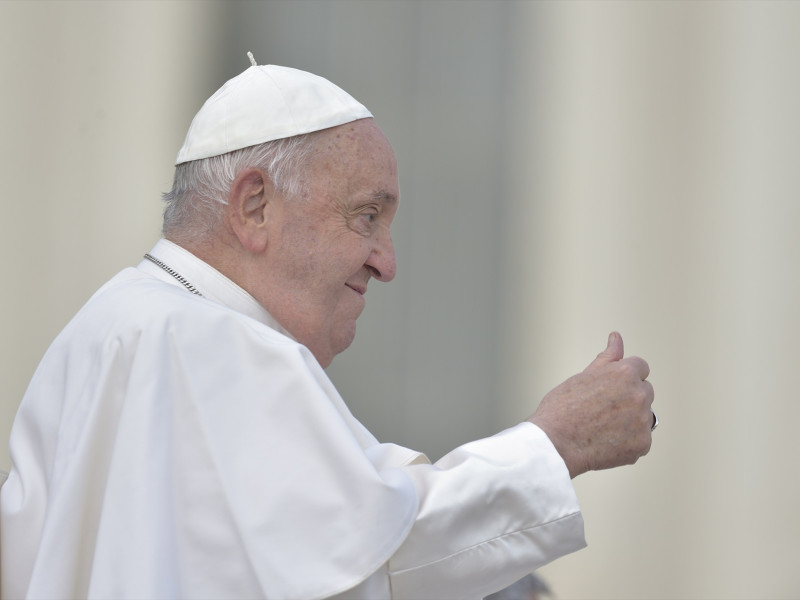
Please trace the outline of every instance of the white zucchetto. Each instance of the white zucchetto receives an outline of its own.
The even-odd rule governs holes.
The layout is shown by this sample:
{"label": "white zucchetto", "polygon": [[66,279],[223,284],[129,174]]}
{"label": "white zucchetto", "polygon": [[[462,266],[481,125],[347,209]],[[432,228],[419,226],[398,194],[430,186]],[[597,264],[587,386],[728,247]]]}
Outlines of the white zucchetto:
{"label": "white zucchetto", "polygon": [[322,130],[372,116],[369,110],[342,89],[322,77],[296,69],[272,65],[257,66],[250,54],[253,65],[239,75],[229,80],[205,102],[191,123],[184,143],[177,156],[176,165],[195,160],[219,155],[269,141]]}

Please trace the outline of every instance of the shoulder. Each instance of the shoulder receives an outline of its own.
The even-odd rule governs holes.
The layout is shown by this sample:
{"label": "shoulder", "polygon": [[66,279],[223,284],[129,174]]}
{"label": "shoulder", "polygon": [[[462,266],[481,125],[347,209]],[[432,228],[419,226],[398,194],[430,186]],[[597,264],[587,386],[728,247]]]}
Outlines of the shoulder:
{"label": "shoulder", "polygon": [[302,351],[302,346],[292,339],[262,323],[227,307],[191,293],[186,290],[151,277],[134,268],[128,268],[119,273],[96,292],[75,316],[59,337],[63,343],[73,345],[76,341],[93,344],[135,346],[145,343],[151,348],[165,344],[184,347],[202,345],[220,348],[226,345],[242,346],[255,345],[262,349],[271,348],[277,351]]}
{"label": "shoulder", "polygon": [[[140,403],[150,393],[183,398],[195,404],[218,398],[236,398],[242,402],[268,392],[291,390],[293,395],[306,398],[325,397],[339,402],[339,396],[321,366],[303,345],[254,319],[168,283],[143,275],[135,269],[125,269],[97,291],[53,342],[40,363],[29,390],[35,393],[45,389],[67,396],[76,395],[74,402],[90,404],[101,397],[125,398],[134,390]],[[58,389],[52,390],[53,381]]]}

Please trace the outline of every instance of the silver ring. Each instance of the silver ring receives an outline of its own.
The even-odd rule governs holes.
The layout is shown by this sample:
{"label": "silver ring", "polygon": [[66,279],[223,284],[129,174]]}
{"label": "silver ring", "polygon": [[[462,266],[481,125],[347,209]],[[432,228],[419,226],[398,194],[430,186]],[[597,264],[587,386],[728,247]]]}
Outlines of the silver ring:
{"label": "silver ring", "polygon": [[655,430],[658,426],[659,424],[659,420],[656,413],[654,413],[656,412],[651,410],[653,417],[653,423],[651,427],[651,432]]}

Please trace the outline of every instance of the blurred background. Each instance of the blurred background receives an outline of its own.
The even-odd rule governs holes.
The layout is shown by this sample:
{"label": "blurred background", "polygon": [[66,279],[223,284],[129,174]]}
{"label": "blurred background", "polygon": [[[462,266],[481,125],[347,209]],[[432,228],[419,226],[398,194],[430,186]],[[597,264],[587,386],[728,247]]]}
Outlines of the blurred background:
{"label": "blurred background", "polygon": [[585,475],[575,481],[585,516],[589,547],[539,571],[558,599],[771,599],[800,597],[800,400],[798,392],[800,317],[800,2],[662,2],[366,1],[0,1],[0,179],[2,183],[0,339],[0,469],[9,469],[6,442],[15,410],[44,349],[95,289],[120,269],[136,263],[160,236],[160,194],[171,186],[173,160],[194,114],[213,90],[248,67],[247,50],[259,61],[310,70],[335,82],[369,107],[395,147],[400,166],[402,205],[394,230],[400,273],[391,285],[372,284],[356,343],[328,371],[354,412],[379,438],[423,450],[434,460],[456,445],[526,419],[544,393],[591,362],[614,328],[623,334],[627,351],[650,361],[660,423],[651,453],[633,467]]}

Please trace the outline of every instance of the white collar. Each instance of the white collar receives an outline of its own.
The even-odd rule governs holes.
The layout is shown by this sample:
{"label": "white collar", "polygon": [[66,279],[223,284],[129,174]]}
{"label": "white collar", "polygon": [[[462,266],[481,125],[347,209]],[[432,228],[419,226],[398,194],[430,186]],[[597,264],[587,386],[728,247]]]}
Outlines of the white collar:
{"label": "white collar", "polygon": [[[287,336],[292,337],[249,293],[218,271],[182,247],[162,237],[148,254],[160,261],[180,275],[199,291],[203,297],[257,320]],[[150,260],[144,259],[136,268],[163,281],[177,286],[184,287],[176,278]]]}

